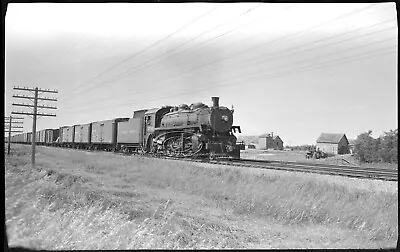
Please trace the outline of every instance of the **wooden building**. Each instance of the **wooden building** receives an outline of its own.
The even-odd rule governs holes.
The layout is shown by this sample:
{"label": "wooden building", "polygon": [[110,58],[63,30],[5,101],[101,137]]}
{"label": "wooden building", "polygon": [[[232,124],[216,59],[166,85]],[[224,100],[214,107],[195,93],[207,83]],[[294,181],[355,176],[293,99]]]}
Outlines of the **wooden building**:
{"label": "wooden building", "polygon": [[339,154],[348,154],[350,153],[349,146],[349,142],[345,134],[343,133],[322,133],[319,137],[316,142],[316,148],[326,153]]}
{"label": "wooden building", "polygon": [[278,136],[273,136],[273,133],[267,133],[259,136],[259,141],[258,146],[259,144],[260,149],[268,149],[283,150],[283,143],[282,139]]}

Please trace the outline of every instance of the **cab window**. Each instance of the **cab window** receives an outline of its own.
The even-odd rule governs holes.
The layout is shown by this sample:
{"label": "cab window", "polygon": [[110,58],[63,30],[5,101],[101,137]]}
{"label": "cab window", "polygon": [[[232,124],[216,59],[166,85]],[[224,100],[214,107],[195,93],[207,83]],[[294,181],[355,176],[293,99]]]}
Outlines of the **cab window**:
{"label": "cab window", "polygon": [[151,126],[152,124],[151,116],[146,116],[145,121],[146,121],[146,125],[147,125]]}

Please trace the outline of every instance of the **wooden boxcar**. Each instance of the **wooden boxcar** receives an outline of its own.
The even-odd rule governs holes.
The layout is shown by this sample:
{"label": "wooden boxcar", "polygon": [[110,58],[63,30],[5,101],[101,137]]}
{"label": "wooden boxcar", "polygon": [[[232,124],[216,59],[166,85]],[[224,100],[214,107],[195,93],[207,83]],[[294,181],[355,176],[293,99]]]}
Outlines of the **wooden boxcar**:
{"label": "wooden boxcar", "polygon": [[27,143],[32,143],[32,132],[28,132],[27,135]]}
{"label": "wooden boxcar", "polygon": [[59,137],[59,129],[50,129],[45,132],[45,140],[46,144],[53,145],[57,142],[57,140]]}
{"label": "wooden boxcar", "polygon": [[91,144],[93,148],[98,149],[112,150],[116,147],[117,137],[117,133],[118,123],[123,121],[127,121],[130,119],[128,118],[116,118],[114,119],[109,120],[94,122],[92,123],[91,140]]}
{"label": "wooden boxcar", "polygon": [[86,148],[90,146],[91,140],[92,123],[88,123],[90,124],[77,125],[75,126],[75,130],[74,143],[79,146],[78,147],[82,148]]}
{"label": "wooden boxcar", "polygon": [[122,149],[125,152],[129,152],[133,151],[137,149],[142,145],[143,141],[143,117],[138,117],[140,118],[130,118],[128,121],[124,121],[118,122],[117,133],[117,137],[118,149]]}
{"label": "wooden boxcar", "polygon": [[28,133],[23,133],[22,143],[23,142],[24,143],[28,143]]}
{"label": "wooden boxcar", "polygon": [[74,141],[74,132],[75,126],[63,126],[59,128],[60,136],[60,144],[63,146],[67,146],[71,147],[73,145]]}
{"label": "wooden boxcar", "polygon": [[46,129],[38,131],[37,132],[36,137],[36,141],[38,144],[39,145],[44,145],[45,143],[45,133]]}

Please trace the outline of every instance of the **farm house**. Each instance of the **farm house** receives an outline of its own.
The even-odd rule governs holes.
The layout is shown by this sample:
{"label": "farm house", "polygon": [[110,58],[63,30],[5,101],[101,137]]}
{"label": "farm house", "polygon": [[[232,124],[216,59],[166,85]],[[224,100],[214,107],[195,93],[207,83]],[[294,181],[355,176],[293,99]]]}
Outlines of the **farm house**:
{"label": "farm house", "polygon": [[350,153],[349,146],[349,142],[345,134],[343,133],[321,133],[316,142],[316,148],[326,153],[339,154],[348,154]]}
{"label": "farm house", "polygon": [[273,136],[273,133],[270,134],[268,133],[264,134],[259,136],[259,143],[260,149],[268,149],[283,150],[283,143],[282,139],[278,136]]}

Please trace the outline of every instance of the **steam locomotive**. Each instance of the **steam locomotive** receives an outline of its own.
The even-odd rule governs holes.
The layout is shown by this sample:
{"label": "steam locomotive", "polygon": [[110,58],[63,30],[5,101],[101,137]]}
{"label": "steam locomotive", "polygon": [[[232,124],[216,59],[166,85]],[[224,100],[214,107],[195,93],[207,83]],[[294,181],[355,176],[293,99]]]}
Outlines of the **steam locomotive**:
{"label": "steam locomotive", "polygon": [[[88,149],[99,149],[111,151],[132,152],[144,152],[176,157],[199,157],[204,156],[212,158],[222,157],[235,159],[240,158],[240,149],[236,142],[237,138],[232,133],[241,132],[240,126],[233,126],[233,110],[219,105],[219,97],[212,97],[212,107],[199,102],[190,105],[182,104],[178,106],[166,106],[159,108],[140,110],[134,111],[133,118],[115,118],[111,120],[101,121],[81,125],[65,126],[55,129],[47,129],[36,132],[36,141],[38,145],[50,145],[64,147]],[[29,143],[31,140],[31,132],[13,136],[12,142]]]}

